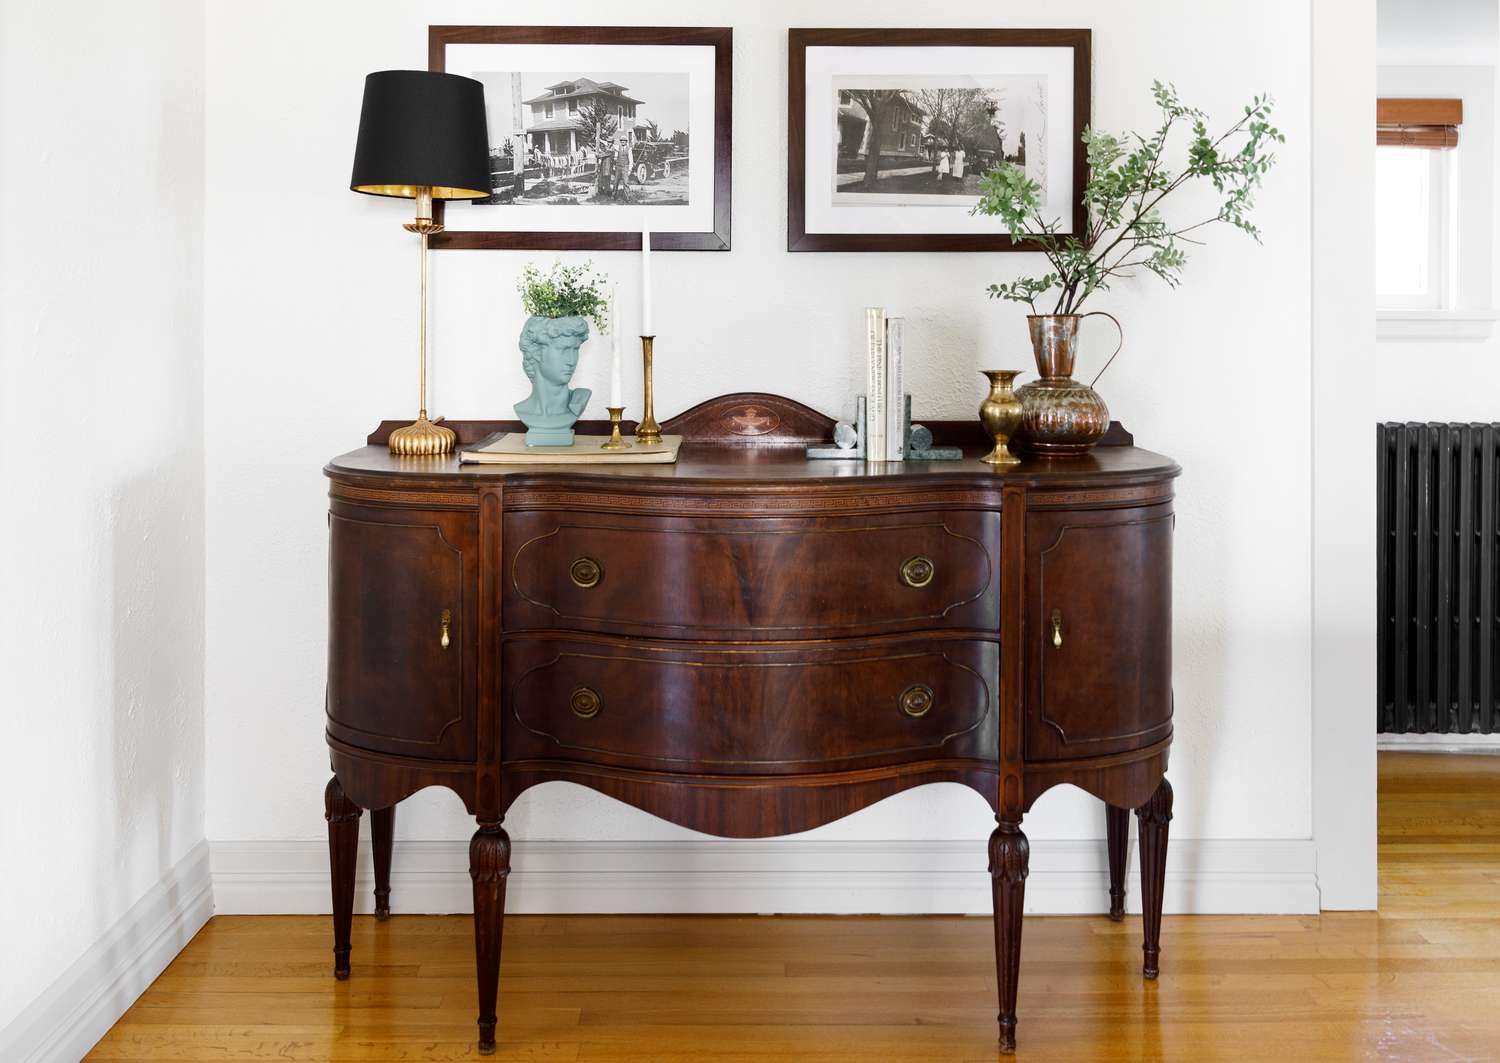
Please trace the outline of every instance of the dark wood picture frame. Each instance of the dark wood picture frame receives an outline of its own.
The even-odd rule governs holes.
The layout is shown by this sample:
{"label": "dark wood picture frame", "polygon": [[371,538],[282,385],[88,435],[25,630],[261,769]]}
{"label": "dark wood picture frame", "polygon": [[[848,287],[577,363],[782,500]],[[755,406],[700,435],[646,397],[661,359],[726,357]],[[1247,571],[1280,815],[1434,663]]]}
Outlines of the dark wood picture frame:
{"label": "dark wood picture frame", "polygon": [[[728,251],[731,245],[732,169],[732,28],[720,27],[548,26],[429,25],[428,37],[429,70],[444,72],[448,44],[573,44],[683,46],[710,46],[714,48],[714,196],[712,232],[652,232],[652,250]],[[563,232],[559,231],[444,231],[431,237],[430,247],[439,249],[617,250],[640,250],[641,233],[630,231]],[[440,200],[434,203],[434,221],[443,222],[444,204]]]}
{"label": "dark wood picture frame", "polygon": [[922,251],[937,252],[1036,251],[1035,241],[1013,242],[1007,233],[807,233],[806,228],[806,49],[812,47],[1065,47],[1073,49],[1073,177],[1075,197],[1073,216],[1074,232],[1083,233],[1087,221],[1081,193],[1087,178],[1087,160],[1080,141],[1091,114],[1091,29],[940,29],[842,28],[794,29],[788,30],[788,156],[787,251]]}

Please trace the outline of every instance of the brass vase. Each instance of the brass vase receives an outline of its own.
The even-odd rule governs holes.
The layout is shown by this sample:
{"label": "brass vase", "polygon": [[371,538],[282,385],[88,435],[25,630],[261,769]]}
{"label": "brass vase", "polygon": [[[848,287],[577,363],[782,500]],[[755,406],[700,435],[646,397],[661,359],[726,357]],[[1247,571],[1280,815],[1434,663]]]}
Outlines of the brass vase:
{"label": "brass vase", "polygon": [[986,432],[994,441],[994,449],[980,460],[993,465],[1002,466],[1018,464],[1020,460],[1009,451],[1007,443],[1014,435],[1023,418],[1023,406],[1012,387],[1014,379],[1022,370],[981,370],[990,382],[990,391],[979,408],[979,418]]}
{"label": "brass vase", "polygon": [[[1014,440],[1021,452],[1047,456],[1077,456],[1088,452],[1104,435],[1109,425],[1109,409],[1092,385],[1073,380],[1079,325],[1086,316],[1105,316],[1121,328],[1114,316],[1098,311],[1082,315],[1029,315],[1027,320],[1039,377],[1016,390],[1025,410]],[[1105,365],[1106,370],[1123,344],[1123,329],[1120,343]]]}

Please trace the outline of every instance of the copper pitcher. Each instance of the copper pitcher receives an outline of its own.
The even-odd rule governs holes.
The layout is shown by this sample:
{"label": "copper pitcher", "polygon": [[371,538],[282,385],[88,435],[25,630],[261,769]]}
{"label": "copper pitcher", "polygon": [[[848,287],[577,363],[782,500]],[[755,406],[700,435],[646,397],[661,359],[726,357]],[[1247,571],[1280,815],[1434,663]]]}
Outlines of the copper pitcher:
{"label": "copper pitcher", "polygon": [[1095,383],[1123,347],[1123,331],[1117,319],[1108,313],[1097,311],[1082,315],[1027,315],[1028,326],[1039,378],[1015,390],[1023,405],[1022,421],[1014,437],[1015,446],[1023,452],[1047,456],[1064,456],[1085,454],[1103,437],[1109,426],[1109,409],[1091,385],[1073,380],[1079,326],[1086,316],[1106,316],[1120,332],[1120,343],[1094,379]]}

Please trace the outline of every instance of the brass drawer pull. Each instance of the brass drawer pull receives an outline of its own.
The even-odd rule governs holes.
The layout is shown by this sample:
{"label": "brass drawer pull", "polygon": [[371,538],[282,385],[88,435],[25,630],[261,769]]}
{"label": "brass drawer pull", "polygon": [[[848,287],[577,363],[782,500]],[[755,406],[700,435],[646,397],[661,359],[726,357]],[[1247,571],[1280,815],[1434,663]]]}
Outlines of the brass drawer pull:
{"label": "brass drawer pull", "polygon": [[1063,642],[1062,631],[1062,615],[1059,609],[1053,609],[1051,615],[1051,641],[1054,648],[1061,648]]}
{"label": "brass drawer pull", "polygon": [[573,690],[570,699],[570,708],[575,715],[581,718],[588,719],[598,714],[602,707],[602,699],[597,692],[586,686],[579,686]]}
{"label": "brass drawer pull", "polygon": [[573,561],[569,570],[570,578],[575,585],[585,589],[593,587],[599,583],[603,575],[602,565],[595,559],[587,557],[580,557]]}
{"label": "brass drawer pull", "polygon": [[440,647],[445,650],[450,647],[450,634],[451,614],[450,610],[445,609],[441,611],[440,620],[441,628],[440,643]]}
{"label": "brass drawer pull", "polygon": [[900,575],[903,582],[909,587],[918,588],[924,587],[931,583],[935,574],[935,564],[929,559],[922,556],[916,556],[906,560],[901,566]]}
{"label": "brass drawer pull", "polygon": [[899,704],[902,712],[911,717],[918,718],[926,715],[933,706],[935,698],[932,689],[924,684],[914,684],[903,691],[899,698]]}

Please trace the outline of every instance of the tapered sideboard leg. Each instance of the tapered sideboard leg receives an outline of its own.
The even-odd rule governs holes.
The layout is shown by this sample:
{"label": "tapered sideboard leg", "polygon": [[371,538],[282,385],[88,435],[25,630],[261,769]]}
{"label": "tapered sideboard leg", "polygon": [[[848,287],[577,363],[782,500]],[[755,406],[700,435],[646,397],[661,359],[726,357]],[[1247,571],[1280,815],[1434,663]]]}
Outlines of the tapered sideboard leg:
{"label": "tapered sideboard leg", "polygon": [[487,1054],[495,1050],[496,1009],[503,929],[506,882],[510,868],[510,839],[499,823],[481,823],[470,843],[470,872],[473,883],[475,937],[479,1010],[479,1052]]}
{"label": "tapered sideboard leg", "polygon": [[329,782],[325,790],[325,816],[328,826],[334,936],[335,978],[348,979],[350,972],[350,944],[360,809],[347,798],[338,780],[335,776]]}
{"label": "tapered sideboard leg", "polygon": [[1159,974],[1160,936],[1169,827],[1172,816],[1173,792],[1169,783],[1164,777],[1158,788],[1149,800],[1137,810],[1141,875],[1144,936],[1143,951],[1144,955],[1143,974],[1146,979],[1155,979]]}
{"label": "tapered sideboard leg", "polygon": [[989,868],[992,878],[997,977],[999,992],[999,1034],[1001,1051],[1007,1053],[1015,1051],[1016,1007],[1025,887],[1029,863],[1029,842],[1017,823],[1001,821],[991,837],[989,848]]}
{"label": "tapered sideboard leg", "polygon": [[371,811],[371,832],[375,885],[374,891],[375,905],[375,917],[379,922],[390,918],[390,874],[394,834],[395,806]]}
{"label": "tapered sideboard leg", "polygon": [[1109,918],[1117,922],[1123,921],[1128,840],[1129,809],[1106,804],[1107,845],[1110,881],[1109,892],[1110,901]]}

